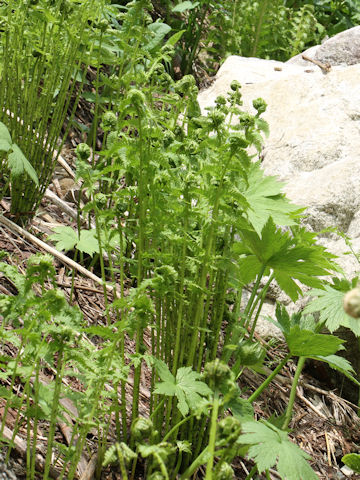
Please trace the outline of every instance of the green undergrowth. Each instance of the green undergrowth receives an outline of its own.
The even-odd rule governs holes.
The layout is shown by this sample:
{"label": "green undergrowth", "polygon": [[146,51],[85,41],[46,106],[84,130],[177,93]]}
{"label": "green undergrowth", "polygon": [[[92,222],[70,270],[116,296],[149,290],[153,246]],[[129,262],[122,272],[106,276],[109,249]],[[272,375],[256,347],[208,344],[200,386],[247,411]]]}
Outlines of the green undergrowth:
{"label": "green undergrowth", "polygon": [[[262,99],[254,99],[252,114],[242,109],[241,86],[233,81],[227,95],[217,97],[215,105],[202,114],[197,101],[198,89],[191,74],[175,82],[166,70],[183,32],[178,32],[166,40],[164,27],[149,16],[150,2],[136,1],[123,6],[107,4],[97,20],[100,33],[95,54],[88,62],[95,66],[96,76],[92,96],[94,118],[86,141],[76,148],[76,179],[81,185],[80,198],[87,198],[83,206],[79,201],[77,230],[59,226],[49,238],[59,250],[74,251],[75,260],[83,262],[86,254],[99,269],[103,285],[105,309],[103,317],[85,323],[81,313],[56,287],[54,266],[49,256],[32,256],[23,275],[6,261],[0,262],[0,273],[16,287],[16,296],[0,295],[1,331],[1,394],[5,405],[0,430],[3,446],[15,446],[3,436],[8,411],[17,411],[12,441],[25,425],[27,438],[27,480],[36,478],[35,450],[45,430],[47,441],[43,478],[48,480],[54,467],[62,479],[76,479],[79,461],[95,444],[97,456],[96,479],[111,464],[126,480],[145,476],[147,480],[204,478],[208,480],[235,478],[232,463],[236,457],[247,457],[254,462],[247,479],[276,467],[281,479],[306,480],[318,478],[309,465],[309,457],[288,436],[298,380],[308,357],[328,364],[359,384],[349,362],[336,354],[344,345],[335,335],[322,333],[325,326],[333,333],[339,325],[346,325],[359,335],[358,322],[344,313],[341,302],[345,292],[356,285],[344,280],[327,280],[331,274],[342,275],[333,255],[316,243],[316,236],[299,225],[305,210],[291,203],[282,192],[283,184],[262,172],[259,155],[269,127],[262,117],[267,105]],[[283,333],[288,351],[255,392],[243,392],[239,386],[245,367],[260,371],[268,352],[253,336],[268,291],[274,284],[294,302],[303,294],[304,287],[310,287],[315,300],[305,311],[290,316],[284,307],[278,304],[274,321]],[[287,407],[280,416],[254,421],[253,404],[289,361],[297,364]],[[11,130],[0,124],[4,157],[9,162],[16,149]],[[60,421],[70,427],[71,437],[67,444],[58,442],[57,426]],[[41,182],[21,156],[22,174]],[[144,413],[141,398],[142,391],[150,392]]]}

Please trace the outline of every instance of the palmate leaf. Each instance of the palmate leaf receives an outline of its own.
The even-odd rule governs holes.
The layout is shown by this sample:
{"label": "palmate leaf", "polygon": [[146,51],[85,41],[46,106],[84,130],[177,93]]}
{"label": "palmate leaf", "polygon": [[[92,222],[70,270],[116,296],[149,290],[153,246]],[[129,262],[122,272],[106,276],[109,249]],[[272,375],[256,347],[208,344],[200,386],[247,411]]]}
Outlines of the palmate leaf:
{"label": "palmate leaf", "polygon": [[315,355],[310,357],[319,361],[325,362],[332,368],[340,372],[352,381],[352,382],[360,387],[360,382],[351,374],[355,373],[355,372],[350,362],[346,359],[337,355],[329,355],[327,356]]}
{"label": "palmate leaf", "polygon": [[[294,236],[277,228],[272,218],[270,217],[261,232],[261,237],[254,231],[242,229],[240,235],[249,253],[248,255],[239,260],[240,269],[242,269],[242,263],[249,263],[252,257],[257,258],[251,260],[254,268],[257,260],[259,266],[264,266],[273,270],[275,279],[282,290],[289,295],[292,300],[296,301],[300,293],[302,293],[301,288],[295,280],[312,287],[322,287],[322,281],[316,277],[321,276],[329,275],[329,269],[336,270],[337,266],[332,261],[334,256],[315,243],[314,235],[304,235],[302,231],[297,232]],[[238,248],[234,246],[235,254]],[[258,272],[255,275],[251,280],[253,280]]]}
{"label": "palmate leaf", "polygon": [[282,194],[283,183],[279,182],[274,176],[266,176],[260,166],[259,162],[251,164],[247,180],[248,184],[247,188],[243,193],[250,207],[246,211],[249,221],[258,235],[260,235],[262,230],[271,216],[275,223],[279,225],[287,226],[296,225],[296,220],[304,209],[292,203]]}
{"label": "palmate leaf", "polygon": [[321,289],[313,289],[308,293],[313,297],[318,297],[312,300],[304,309],[304,313],[320,312],[320,321],[324,323],[331,333],[336,330],[341,326],[348,327],[356,336],[360,336],[360,320],[351,317],[345,313],[343,306],[343,299],[345,291],[336,289],[331,285],[326,285]]}
{"label": "palmate leaf", "polygon": [[248,451],[249,456],[253,458],[257,465],[258,471],[262,472],[275,466],[282,479],[291,480],[317,480],[318,478],[307,462],[310,457],[289,439],[285,432],[266,422],[259,422],[251,421],[242,423],[242,430],[244,434],[240,435],[237,441],[240,444],[251,445]]}
{"label": "palmate leaf", "polygon": [[187,415],[190,409],[196,408],[201,401],[202,397],[207,397],[213,392],[205,383],[200,380],[200,374],[192,370],[191,367],[182,367],[177,370],[176,378],[172,375],[167,366],[162,360],[155,359],[154,363],[155,363],[156,370],[162,382],[156,383],[154,393],[170,396],[176,396],[178,400],[178,406],[179,410],[183,416]]}
{"label": "palmate leaf", "polygon": [[95,253],[99,253],[99,248],[98,241],[96,237],[96,232],[95,228],[90,230],[81,230],[80,233],[80,238],[76,246],[78,250],[79,250],[90,255],[91,256]]}
{"label": "palmate leaf", "polygon": [[71,227],[67,226],[63,227],[54,227],[54,234],[49,235],[49,240],[55,241],[55,245],[58,250],[63,250],[65,251],[72,250],[75,246],[77,244],[78,238],[76,231]]}
{"label": "palmate leaf", "polygon": [[290,352],[293,356],[305,356],[307,357],[315,355],[322,355],[324,356],[331,355],[338,351],[343,342],[340,338],[332,335],[319,334],[308,330],[302,329],[299,325],[295,325],[290,329],[289,333],[285,334],[286,341]]}
{"label": "palmate leaf", "polygon": [[67,226],[60,226],[54,228],[54,234],[48,236],[49,239],[55,242],[55,245],[58,250],[62,250],[67,251],[76,248],[80,251],[88,254],[92,256],[94,252],[99,253],[99,247],[95,229],[87,230],[80,230],[80,239],[78,236],[76,231],[71,227]]}

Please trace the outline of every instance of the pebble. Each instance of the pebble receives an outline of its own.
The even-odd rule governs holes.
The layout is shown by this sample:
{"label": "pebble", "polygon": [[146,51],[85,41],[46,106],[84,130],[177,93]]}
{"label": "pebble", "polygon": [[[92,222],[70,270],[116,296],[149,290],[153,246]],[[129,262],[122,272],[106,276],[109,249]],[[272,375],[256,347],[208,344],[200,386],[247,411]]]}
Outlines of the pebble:
{"label": "pebble", "polygon": [[5,464],[5,459],[4,455],[0,453],[0,480],[16,480],[17,478],[14,472],[10,469],[9,465]]}

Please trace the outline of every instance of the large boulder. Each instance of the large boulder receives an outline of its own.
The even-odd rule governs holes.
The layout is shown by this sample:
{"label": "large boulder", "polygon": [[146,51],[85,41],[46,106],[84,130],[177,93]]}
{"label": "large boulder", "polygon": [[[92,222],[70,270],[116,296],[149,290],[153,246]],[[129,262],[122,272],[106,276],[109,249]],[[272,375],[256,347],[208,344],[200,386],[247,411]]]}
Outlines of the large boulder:
{"label": "large boulder", "polygon": [[[317,232],[328,227],[337,227],[351,238],[355,251],[360,251],[360,40],[360,27],[355,27],[328,40],[322,44],[305,52],[307,57],[317,60],[318,64],[305,60],[299,55],[285,63],[268,60],[231,56],[222,65],[212,86],[199,94],[199,103],[204,112],[205,107],[213,105],[217,96],[227,94],[232,80],[238,80],[242,86],[244,108],[255,113],[252,104],[252,100],[261,96],[269,105],[263,116],[269,123],[270,135],[265,141],[262,157],[264,170],[267,174],[276,175],[287,184],[283,190],[294,203],[307,207],[307,216],[304,221],[308,229]],[[345,254],[349,249],[344,240],[334,233],[322,234],[319,241],[332,252],[339,256],[339,262],[350,279],[360,270],[356,257]],[[359,354],[354,368],[360,369]],[[332,69],[320,68],[330,62]],[[262,332],[268,327],[262,322]],[[271,310],[270,304],[267,311]]]}
{"label": "large boulder", "polygon": [[[308,207],[306,223],[309,229],[316,231],[329,227],[337,227],[352,238],[355,250],[360,250],[360,74],[360,65],[354,61],[360,59],[358,51],[354,51],[353,56],[348,56],[347,61],[352,65],[334,65],[328,73],[309,61],[306,66],[295,63],[231,56],[222,65],[212,86],[199,94],[199,102],[203,112],[207,106],[214,105],[217,96],[226,94],[229,90],[231,81],[237,79],[242,85],[244,108],[255,113],[252,104],[253,99],[262,97],[269,106],[263,116],[269,123],[270,135],[265,141],[262,157],[264,170],[268,174],[275,175],[286,184],[284,191],[294,203]],[[348,249],[343,240],[332,234],[326,234],[321,240],[331,251],[340,256],[339,262],[349,277],[359,270],[358,261],[345,253]],[[325,61],[326,45],[331,52],[336,51],[337,42],[344,48],[358,42],[360,52],[360,27],[355,27],[330,39],[318,47],[324,53],[320,60]]]}
{"label": "large boulder", "polygon": [[[324,63],[328,62],[332,65],[351,65],[360,63],[360,27],[357,26],[338,34],[319,45],[312,47],[304,52],[305,55]],[[304,59],[302,59],[302,53],[288,60],[287,64],[308,65]]]}

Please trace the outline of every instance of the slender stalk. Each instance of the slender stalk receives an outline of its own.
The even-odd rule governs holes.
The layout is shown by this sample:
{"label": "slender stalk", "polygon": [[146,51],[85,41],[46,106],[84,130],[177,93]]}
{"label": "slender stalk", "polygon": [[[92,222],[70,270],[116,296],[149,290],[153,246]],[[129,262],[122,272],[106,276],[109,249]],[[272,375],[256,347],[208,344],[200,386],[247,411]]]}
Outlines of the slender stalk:
{"label": "slender stalk", "polygon": [[117,453],[120,465],[120,468],[123,480],[128,480],[127,471],[126,469],[124,457],[121,451],[120,445],[117,442],[116,447]]}
{"label": "slender stalk", "polygon": [[247,475],[245,480],[251,480],[256,472],[257,470],[257,465],[254,465],[251,470],[249,474]]}
{"label": "slender stalk", "polygon": [[287,407],[282,428],[284,430],[286,430],[289,424],[291,419],[292,411],[296,396],[296,390],[300,375],[305,364],[306,358],[307,357],[299,357],[299,358],[297,366],[292,385],[290,393],[289,401]]}
{"label": "slender stalk", "polygon": [[58,352],[57,373],[55,382],[51,413],[49,431],[47,441],[47,452],[45,460],[44,473],[43,479],[48,480],[50,470],[52,455],[53,444],[55,435],[55,431],[57,423],[57,414],[59,407],[59,402],[63,376],[65,365],[65,357],[64,353],[65,345],[62,340]]}
{"label": "slender stalk", "polygon": [[[260,301],[261,305],[264,302],[268,288],[274,278],[274,273],[272,273],[269,277],[269,279],[260,292],[257,296],[255,301],[252,304],[250,310],[247,315],[248,317],[246,322],[245,323],[244,328],[248,328],[251,322],[251,319],[255,310],[259,303]],[[259,313],[259,308],[258,311]]]}
{"label": "slender stalk", "polygon": [[[206,234],[203,232],[206,237],[205,246],[205,252],[199,280],[199,287],[200,295],[195,300],[193,307],[195,311],[195,315],[192,324],[193,332],[191,338],[191,342],[188,356],[187,365],[194,365],[194,361],[198,338],[198,330],[203,311],[203,302],[205,297],[206,283],[208,272],[209,264],[212,254],[213,247],[215,240],[215,234],[216,232],[215,227],[218,217],[221,196],[223,192],[223,187],[225,176],[229,163],[231,162],[232,156],[231,155],[225,160],[220,178],[219,185],[217,188],[213,209],[212,219],[209,230]],[[221,137],[217,140],[221,143]]]}
{"label": "slender stalk", "polygon": [[250,339],[252,339],[254,334],[257,322],[263,306],[268,288],[274,277],[273,273],[269,278],[268,282],[267,282],[258,298],[258,301],[260,298],[260,302],[254,319],[252,323],[252,327],[250,333]]}
{"label": "slender stalk", "polygon": [[189,59],[188,60],[184,71],[184,75],[188,74],[191,70],[193,61],[198,48],[199,42],[200,42],[203,31],[203,27],[209,7],[207,4],[203,9],[203,11],[199,22],[198,23],[198,28],[197,33],[195,39],[192,43],[192,47]]}
{"label": "slender stalk", "polygon": [[248,401],[252,404],[271,382],[286,364],[291,357],[291,356],[292,355],[288,354],[267,378],[258,388],[249,398]]}
{"label": "slender stalk", "polygon": [[[137,112],[139,122],[138,126],[139,142],[139,177],[138,184],[139,206],[138,240],[137,245],[137,284],[140,285],[143,279],[144,267],[143,262],[146,214],[146,167],[145,163],[146,159],[146,154],[144,151],[144,140],[142,122],[142,113],[138,107]],[[133,396],[132,421],[136,419],[138,415],[139,403],[140,382],[141,370],[141,361],[135,369],[134,373]],[[143,328],[139,326],[136,333],[136,340],[135,353],[140,354],[143,338]]]}
{"label": "slender stalk", "polygon": [[263,1],[259,3],[260,12],[258,20],[256,25],[256,29],[254,42],[251,53],[251,56],[254,57],[256,56],[258,46],[262,27],[266,11],[267,11],[269,0],[263,0]]}
{"label": "slender stalk", "polygon": [[205,480],[212,480],[213,476],[212,476],[214,460],[217,425],[218,414],[219,410],[220,402],[219,397],[219,393],[216,389],[214,396],[212,412],[209,438],[208,449],[210,457],[207,463]]}
{"label": "slender stalk", "polygon": [[[33,479],[35,478],[35,466],[37,442],[38,422],[38,411],[36,407],[35,414],[33,430],[33,440],[32,451],[33,453],[31,457],[30,466],[30,478]],[[35,379],[33,387],[34,393],[35,393],[34,398],[34,402],[35,406],[39,406],[39,382],[40,368],[40,364],[39,359],[36,364],[35,371]]]}
{"label": "slender stalk", "polygon": [[184,418],[171,428],[164,437],[163,440],[164,442],[171,438],[172,435],[176,436],[176,433],[180,427],[195,416],[195,414],[192,414]]}
{"label": "slender stalk", "polygon": [[188,480],[193,474],[204,462],[207,456],[209,447],[207,446],[195,459],[182,475],[181,474],[180,480]]}

